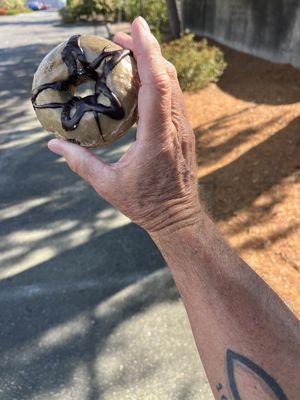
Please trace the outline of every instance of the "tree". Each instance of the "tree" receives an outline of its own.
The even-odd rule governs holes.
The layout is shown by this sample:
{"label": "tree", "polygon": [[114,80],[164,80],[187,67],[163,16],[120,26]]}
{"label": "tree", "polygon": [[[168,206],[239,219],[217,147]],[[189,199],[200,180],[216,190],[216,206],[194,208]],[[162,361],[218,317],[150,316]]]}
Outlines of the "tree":
{"label": "tree", "polygon": [[176,0],[166,0],[167,10],[168,10],[169,22],[170,27],[173,38],[179,38],[181,35],[181,24],[179,16],[177,4]]}

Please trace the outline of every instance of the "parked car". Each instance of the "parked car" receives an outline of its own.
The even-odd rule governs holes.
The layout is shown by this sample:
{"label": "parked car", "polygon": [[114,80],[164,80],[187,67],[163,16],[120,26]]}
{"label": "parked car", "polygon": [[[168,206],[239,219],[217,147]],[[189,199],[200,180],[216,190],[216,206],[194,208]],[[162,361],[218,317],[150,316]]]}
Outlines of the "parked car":
{"label": "parked car", "polygon": [[35,2],[31,2],[27,3],[27,7],[34,11],[43,10],[45,10],[49,8],[49,5],[46,4],[42,2],[38,1],[33,1]]}

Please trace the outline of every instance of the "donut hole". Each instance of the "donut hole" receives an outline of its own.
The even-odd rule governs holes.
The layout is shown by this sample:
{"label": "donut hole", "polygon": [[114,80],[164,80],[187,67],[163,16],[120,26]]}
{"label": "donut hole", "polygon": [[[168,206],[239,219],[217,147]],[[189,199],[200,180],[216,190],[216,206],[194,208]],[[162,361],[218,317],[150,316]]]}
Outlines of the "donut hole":
{"label": "donut hole", "polygon": [[95,81],[91,80],[87,80],[77,86],[76,86],[74,94],[74,96],[81,98],[91,95],[94,95],[95,93]]}

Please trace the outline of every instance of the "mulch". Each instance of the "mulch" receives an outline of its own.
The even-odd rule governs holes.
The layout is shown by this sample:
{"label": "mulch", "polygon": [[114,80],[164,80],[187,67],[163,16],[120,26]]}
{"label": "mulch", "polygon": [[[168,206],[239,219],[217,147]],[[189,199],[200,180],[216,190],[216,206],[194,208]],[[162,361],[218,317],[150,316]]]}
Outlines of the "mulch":
{"label": "mulch", "polygon": [[222,46],[228,66],[218,85],[213,84],[198,92],[184,94],[188,114],[197,139],[198,174],[201,198],[211,216],[215,220],[226,239],[264,280],[272,287],[293,311],[300,317],[300,71],[288,65],[275,64]]}

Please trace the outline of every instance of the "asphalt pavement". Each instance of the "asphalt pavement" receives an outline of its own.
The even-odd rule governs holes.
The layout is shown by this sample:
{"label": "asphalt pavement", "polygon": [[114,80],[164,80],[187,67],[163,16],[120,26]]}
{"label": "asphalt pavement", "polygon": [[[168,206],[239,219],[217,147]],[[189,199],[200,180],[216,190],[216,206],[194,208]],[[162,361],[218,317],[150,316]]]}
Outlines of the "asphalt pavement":
{"label": "asphalt pavement", "polygon": [[[62,26],[56,11],[13,16],[0,17],[0,259],[0,400],[126,400],[176,400],[212,400],[212,396],[196,350],[184,309],[170,274],[159,252],[146,234],[102,199],[80,179],[67,169],[61,159],[48,151],[46,145],[50,135],[42,130],[36,119],[29,100],[33,74],[42,58],[52,47],[76,33],[106,34],[105,28],[100,26]],[[98,152],[104,158],[111,161],[120,157],[133,140],[135,133],[133,128],[130,134],[112,146]]]}

